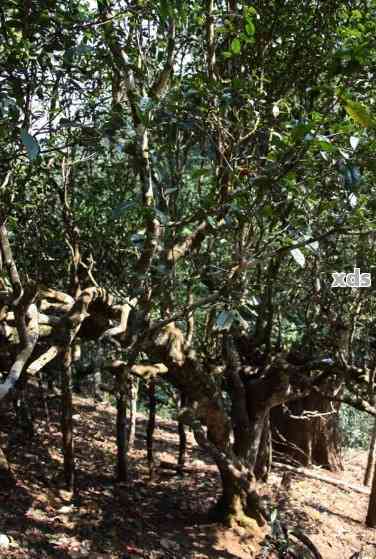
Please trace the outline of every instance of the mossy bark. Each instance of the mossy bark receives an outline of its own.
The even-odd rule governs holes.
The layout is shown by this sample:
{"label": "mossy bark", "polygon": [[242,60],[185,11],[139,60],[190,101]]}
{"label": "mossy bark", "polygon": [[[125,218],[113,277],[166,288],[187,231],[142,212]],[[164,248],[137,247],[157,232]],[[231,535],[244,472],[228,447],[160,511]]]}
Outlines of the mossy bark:
{"label": "mossy bark", "polygon": [[243,472],[238,471],[234,468],[223,468],[223,466],[219,466],[222,483],[222,494],[219,500],[209,513],[210,519],[217,522],[222,522],[232,528],[239,526],[249,529],[256,536],[261,536],[266,523],[264,514],[259,497],[254,486],[253,478],[246,480]]}

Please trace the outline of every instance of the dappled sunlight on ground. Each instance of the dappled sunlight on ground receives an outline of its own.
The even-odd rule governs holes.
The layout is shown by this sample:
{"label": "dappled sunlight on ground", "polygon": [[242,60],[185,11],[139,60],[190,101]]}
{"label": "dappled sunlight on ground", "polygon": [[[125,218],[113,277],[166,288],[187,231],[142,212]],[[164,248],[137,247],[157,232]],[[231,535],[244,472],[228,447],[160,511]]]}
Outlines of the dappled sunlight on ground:
{"label": "dappled sunlight on ground", "polygon": [[[2,417],[0,441],[7,454],[17,483],[11,487],[0,487],[0,532],[8,535],[12,545],[0,557],[18,559],[69,558],[112,559],[163,558],[196,559],[244,559],[252,557],[255,542],[245,529],[230,530],[208,522],[206,513],[219,495],[219,482],[216,468],[197,448],[192,435],[188,433],[187,473],[182,477],[174,474],[173,470],[157,469],[155,480],[149,481],[145,446],[146,420],[139,414],[135,449],[131,453],[129,483],[114,485],[115,439],[115,409],[108,403],[93,404],[92,400],[75,397],[75,436],[77,467],[78,494],[75,498],[63,489],[61,473],[62,468],[61,439],[59,428],[58,400],[50,401],[51,423],[48,431],[41,410],[35,408],[35,435],[31,439],[14,427],[14,418],[11,411]],[[276,472],[271,475],[271,484],[260,489],[268,499],[276,499],[283,519],[300,526],[316,544],[326,559],[346,558],[363,546],[376,553],[376,532],[363,527],[368,496],[352,493],[315,480],[293,477],[289,492],[282,490],[280,473]],[[155,460],[176,463],[178,439],[176,421],[158,419],[155,435]],[[352,483],[361,483],[366,455],[361,452],[346,454],[347,471],[342,476]]]}

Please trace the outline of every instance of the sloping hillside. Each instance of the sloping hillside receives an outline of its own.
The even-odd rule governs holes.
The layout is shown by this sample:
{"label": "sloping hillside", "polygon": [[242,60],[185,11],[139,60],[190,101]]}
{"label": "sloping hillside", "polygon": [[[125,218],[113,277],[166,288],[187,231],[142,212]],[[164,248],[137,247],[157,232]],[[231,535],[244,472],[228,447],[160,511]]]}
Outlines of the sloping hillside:
{"label": "sloping hillside", "polygon": [[[172,470],[160,469],[152,483],[148,478],[145,447],[145,418],[139,414],[136,447],[131,454],[129,484],[113,485],[115,446],[114,432],[115,409],[108,403],[93,404],[91,400],[75,397],[76,450],[78,473],[78,495],[73,497],[62,489],[60,439],[57,400],[50,405],[51,419],[48,431],[41,409],[34,410],[36,431],[32,439],[14,427],[14,417],[8,412],[2,419],[1,443],[7,452],[16,482],[13,486],[0,487],[0,532],[9,538],[10,547],[0,549],[0,557],[17,559],[70,558],[142,558],[243,559],[252,557],[259,544],[244,529],[230,530],[208,522],[205,513],[218,496],[219,486],[216,468],[200,453],[189,432],[189,448],[188,471],[184,477],[176,476]],[[318,547],[325,559],[346,558],[363,547],[369,557],[376,557],[376,532],[363,526],[367,503],[367,496],[340,489],[315,480],[299,477],[290,478],[288,490],[281,486],[281,471],[274,470],[264,498],[276,500],[280,518],[300,527]],[[172,463],[176,460],[178,438],[175,422],[159,419],[155,437],[156,459]],[[346,470],[342,477],[353,483],[360,483],[366,457],[363,452],[348,452],[345,459]]]}

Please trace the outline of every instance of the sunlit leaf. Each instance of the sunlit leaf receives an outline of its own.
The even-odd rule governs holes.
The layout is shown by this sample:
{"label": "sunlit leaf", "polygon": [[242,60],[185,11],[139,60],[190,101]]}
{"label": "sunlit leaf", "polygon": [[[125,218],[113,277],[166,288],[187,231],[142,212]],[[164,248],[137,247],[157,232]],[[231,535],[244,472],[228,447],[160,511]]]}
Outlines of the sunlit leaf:
{"label": "sunlit leaf", "polygon": [[351,136],[350,139],[350,144],[353,150],[355,150],[359,144],[360,138],[356,136]]}
{"label": "sunlit leaf", "polygon": [[255,34],[255,26],[253,22],[248,18],[245,26],[245,30],[247,35],[252,36]]}
{"label": "sunlit leaf", "polygon": [[240,54],[241,50],[241,44],[239,39],[237,38],[236,38],[232,40],[231,45],[231,49],[234,54]]}
{"label": "sunlit leaf", "polygon": [[291,254],[296,262],[303,268],[305,267],[305,257],[301,250],[297,248],[291,250]]}
{"label": "sunlit leaf", "polygon": [[350,100],[350,99],[342,95],[339,98],[339,99],[344,108],[346,112],[356,123],[365,128],[369,128],[374,126],[375,122],[372,116],[368,110],[364,105],[359,102]]}
{"label": "sunlit leaf", "polygon": [[314,251],[318,251],[319,249],[319,243],[318,241],[314,241],[307,246],[309,247]]}
{"label": "sunlit leaf", "polygon": [[219,314],[216,319],[215,326],[218,331],[229,330],[233,322],[234,318],[233,312],[224,310],[219,313]]}
{"label": "sunlit leaf", "polygon": [[357,196],[353,193],[351,193],[349,197],[349,202],[352,208],[356,207],[357,205]]}

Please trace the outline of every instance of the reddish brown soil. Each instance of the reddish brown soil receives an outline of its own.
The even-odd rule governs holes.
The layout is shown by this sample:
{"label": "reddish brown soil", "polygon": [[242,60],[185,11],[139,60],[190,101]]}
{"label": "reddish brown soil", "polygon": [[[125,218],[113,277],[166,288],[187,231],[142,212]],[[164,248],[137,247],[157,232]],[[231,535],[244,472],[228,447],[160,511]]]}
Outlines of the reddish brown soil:
{"label": "reddish brown soil", "polygon": [[[181,478],[168,470],[158,470],[154,480],[149,482],[145,448],[145,419],[139,415],[137,446],[131,454],[129,483],[113,484],[115,449],[114,432],[115,410],[109,403],[93,405],[90,399],[75,398],[75,432],[77,464],[78,496],[74,498],[62,489],[61,476],[62,457],[60,450],[61,439],[56,404],[51,405],[50,433],[40,409],[34,409],[35,435],[31,438],[15,426],[15,417],[8,411],[1,414],[0,443],[10,461],[16,482],[12,487],[0,486],[0,532],[10,538],[11,546],[0,553],[0,557],[6,559],[80,558],[101,559],[173,558],[186,559],[250,559],[259,543],[244,529],[232,530],[208,523],[206,513],[219,495],[219,483],[216,468],[198,450],[189,432],[188,474]],[[292,526],[297,525],[310,537],[326,559],[346,559],[363,548],[369,558],[376,557],[376,531],[365,528],[363,524],[367,505],[367,496],[340,489],[318,481],[295,477],[288,492],[280,488],[281,472],[274,471],[268,486],[259,489],[281,509],[278,518]],[[159,419],[155,437],[155,451],[157,464],[161,460],[174,463],[177,455],[177,431],[175,422]],[[366,456],[364,452],[347,452],[345,457],[346,471],[340,476],[352,483],[361,483]],[[270,552],[266,557],[278,557]]]}

